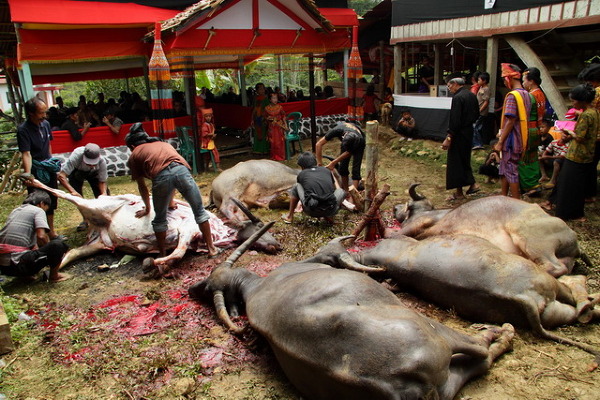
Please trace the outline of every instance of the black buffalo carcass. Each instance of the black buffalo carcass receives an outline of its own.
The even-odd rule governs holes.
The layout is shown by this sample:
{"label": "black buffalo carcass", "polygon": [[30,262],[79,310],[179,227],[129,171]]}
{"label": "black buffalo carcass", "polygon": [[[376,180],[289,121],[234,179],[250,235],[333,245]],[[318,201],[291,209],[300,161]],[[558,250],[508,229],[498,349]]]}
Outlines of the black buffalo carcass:
{"label": "black buffalo carcass", "polygon": [[600,294],[588,295],[584,276],[564,276],[558,279],[545,272],[531,261],[516,255],[506,253],[486,240],[470,235],[441,235],[418,241],[408,237],[383,240],[374,247],[350,254],[338,243],[338,250],[330,249],[333,253],[342,254],[339,263],[348,268],[364,271],[367,265],[379,266],[367,269],[391,278],[401,287],[423,299],[455,311],[458,315],[474,322],[508,323],[528,328],[541,337],[576,346],[595,355],[597,359],[600,353],[597,348],[555,334],[546,330],[562,325],[591,321],[600,317],[600,310],[593,309],[600,299]]}
{"label": "black buffalo carcass", "polygon": [[395,217],[403,225],[398,234],[420,239],[445,234],[465,234],[477,236],[487,240],[506,252],[522,256],[538,264],[553,276],[557,277],[571,272],[576,259],[582,254],[578,245],[576,233],[561,219],[550,216],[538,205],[504,196],[493,196],[477,199],[463,204],[454,209],[446,209],[436,210],[430,201],[415,191],[417,184],[412,184],[409,190],[411,200],[405,205],[395,205]]}
{"label": "black buffalo carcass", "polygon": [[193,298],[213,297],[219,317],[235,332],[242,331],[230,319],[227,310],[244,304],[250,326],[267,339],[286,375],[301,393],[309,399],[452,399],[468,380],[486,372],[497,357],[510,349],[514,330],[508,323],[501,327],[487,326],[476,336],[472,337],[455,331],[408,308],[390,292],[364,274],[353,271],[336,269],[316,261],[319,254],[308,261],[286,263],[262,278],[242,268],[231,267],[244,249],[243,244],[205,280],[194,285],[188,291]]}

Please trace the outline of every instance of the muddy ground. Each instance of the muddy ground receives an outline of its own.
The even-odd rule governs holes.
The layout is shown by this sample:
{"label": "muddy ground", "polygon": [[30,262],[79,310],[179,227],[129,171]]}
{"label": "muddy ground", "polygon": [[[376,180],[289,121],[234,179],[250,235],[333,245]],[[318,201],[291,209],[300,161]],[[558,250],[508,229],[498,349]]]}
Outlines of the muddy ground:
{"label": "muddy ground", "polygon": [[[219,261],[189,253],[178,267],[174,279],[144,280],[139,258],[104,272],[97,271],[100,264],[115,265],[124,255],[103,253],[65,268],[73,279],[56,284],[41,282],[26,285],[0,276],[5,306],[11,315],[24,311],[31,319],[14,321],[12,328],[17,350],[3,357],[0,372],[0,394],[14,399],[301,399],[282,373],[266,343],[253,333],[238,338],[226,332],[216,318],[211,305],[192,302],[187,298],[187,287],[207,275]],[[593,363],[593,357],[578,349],[537,338],[525,330],[517,330],[513,350],[499,359],[488,374],[469,383],[458,395],[458,399],[598,399],[599,371]],[[384,220],[392,225],[391,205],[407,200],[406,189],[411,182],[422,182],[421,191],[439,207],[457,206],[444,201],[448,194],[444,189],[444,156],[439,143],[427,141],[401,141],[382,128],[379,180],[390,185],[393,191],[382,207]],[[275,257],[252,252],[245,254],[238,263],[263,275],[284,261],[301,259],[314,253],[321,244],[334,237],[349,234],[361,216],[343,211],[337,215],[334,227],[324,225],[311,218],[299,216],[294,225],[276,224],[272,230],[285,245],[285,250]],[[599,205],[586,205],[587,222],[569,223],[579,236],[581,246],[592,259],[593,268],[578,262],[575,272],[588,274],[591,292],[600,288]],[[460,331],[475,333],[469,322],[457,318],[451,310],[441,310],[406,294],[398,293],[401,299],[419,311]],[[63,202],[57,216],[58,231],[68,236],[70,245],[82,245],[85,236],[74,231],[81,219],[74,207]],[[600,327],[596,324],[561,327],[557,333],[600,347]],[[108,182],[114,194],[137,193],[135,186],[125,178],[115,178]],[[4,221],[10,210],[23,199],[15,194],[0,197],[0,221]],[[484,183],[483,177],[476,176],[484,190],[469,199],[496,194],[500,186]],[[205,197],[214,174],[200,174],[197,180]],[[262,210],[257,214],[265,220],[279,220],[282,210]],[[474,166],[483,162],[486,152],[474,153]],[[243,158],[223,159],[223,166],[228,168]],[[331,156],[337,152],[337,143],[325,149]]]}

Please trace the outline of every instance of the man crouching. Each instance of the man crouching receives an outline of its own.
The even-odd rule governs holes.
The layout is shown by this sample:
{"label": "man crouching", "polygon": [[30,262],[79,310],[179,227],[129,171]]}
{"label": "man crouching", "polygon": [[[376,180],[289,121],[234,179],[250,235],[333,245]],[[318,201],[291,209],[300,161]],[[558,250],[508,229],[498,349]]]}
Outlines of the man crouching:
{"label": "man crouching", "polygon": [[36,190],[29,194],[21,206],[12,211],[8,217],[5,225],[0,231],[0,272],[4,275],[16,277],[32,281],[37,273],[48,265],[50,269],[49,278],[50,282],[57,282],[69,279],[69,275],[59,273],[59,267],[68,247],[60,237],[50,240],[48,235],[49,227],[46,215],[46,211],[50,208],[51,200],[47,192]]}
{"label": "man crouching", "polygon": [[289,214],[281,216],[285,223],[292,223],[295,210],[299,201],[301,202],[304,212],[311,217],[323,217],[328,223],[333,223],[333,217],[339,209],[342,202],[346,196],[345,191],[338,186],[331,171],[327,167],[317,166],[317,161],[315,155],[310,152],[305,152],[298,157],[298,164],[302,170],[297,178],[297,182],[290,191],[291,196],[290,203]]}

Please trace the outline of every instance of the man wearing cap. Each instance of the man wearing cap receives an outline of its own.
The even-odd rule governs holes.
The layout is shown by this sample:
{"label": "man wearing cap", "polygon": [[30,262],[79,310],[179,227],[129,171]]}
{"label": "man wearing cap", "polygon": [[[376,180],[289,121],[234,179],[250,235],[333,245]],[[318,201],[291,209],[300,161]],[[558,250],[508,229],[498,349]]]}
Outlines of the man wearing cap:
{"label": "man wearing cap", "polygon": [[[86,180],[89,184],[96,199],[99,195],[108,195],[107,180],[108,176],[106,162],[101,155],[99,145],[90,142],[86,146],[76,147],[62,166],[61,170],[58,174],[58,180],[65,189],[73,195],[83,198],[83,185]],[[78,226],[77,230],[84,230],[88,227],[86,222],[83,222]]]}
{"label": "man wearing cap", "polygon": [[92,123],[86,122],[80,132],[80,127],[77,125],[78,121],[78,115],[77,117],[78,107],[72,107],[66,110],[66,119],[61,126],[61,130],[68,130],[71,136],[74,141],[80,141],[87,132],[91,126]]}
{"label": "man wearing cap", "polygon": [[144,131],[141,123],[134,123],[125,138],[126,144],[132,152],[128,162],[132,177],[136,181],[145,206],[144,208],[136,212],[136,217],[140,218],[149,214],[151,210],[150,199],[150,194],[145,182],[145,178],[152,180],[152,202],[154,206],[155,216],[152,225],[156,236],[160,257],[166,257],[167,209],[175,189],[181,193],[190,206],[208,249],[209,257],[214,258],[221,252],[213,244],[209,222],[209,216],[203,206],[200,191],[191,173],[191,168],[184,158],[169,144],[157,138],[151,137]]}
{"label": "man wearing cap", "polygon": [[447,82],[448,89],[453,94],[446,137],[442,144],[442,148],[447,151],[446,186],[446,190],[455,189],[446,201],[453,201],[465,198],[464,186],[468,186],[466,194],[474,194],[480,190],[472,173],[471,160],[471,152],[473,136],[473,125],[479,116],[479,107],[477,97],[464,87],[466,81],[461,77],[451,75]]}
{"label": "man wearing cap", "polygon": [[349,171],[350,158],[352,157],[352,178],[354,187],[357,188],[361,179],[360,169],[366,144],[364,134],[358,126],[349,122],[338,122],[329,132],[316,143],[316,157],[318,166],[323,166],[322,155],[322,149],[325,144],[337,137],[341,140],[341,154],[326,166],[332,171],[339,162],[340,167],[339,171],[341,178],[341,188],[348,193],[350,169]]}

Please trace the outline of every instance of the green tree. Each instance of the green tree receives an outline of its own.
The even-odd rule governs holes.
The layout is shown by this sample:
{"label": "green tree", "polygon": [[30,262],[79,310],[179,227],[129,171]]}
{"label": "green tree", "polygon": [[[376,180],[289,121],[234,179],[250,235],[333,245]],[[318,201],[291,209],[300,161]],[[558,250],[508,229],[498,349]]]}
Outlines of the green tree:
{"label": "green tree", "polygon": [[351,8],[354,9],[357,15],[362,16],[379,4],[382,0],[349,0],[347,5]]}

